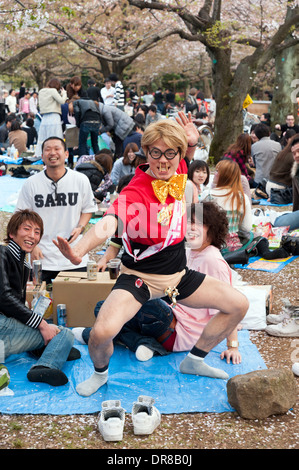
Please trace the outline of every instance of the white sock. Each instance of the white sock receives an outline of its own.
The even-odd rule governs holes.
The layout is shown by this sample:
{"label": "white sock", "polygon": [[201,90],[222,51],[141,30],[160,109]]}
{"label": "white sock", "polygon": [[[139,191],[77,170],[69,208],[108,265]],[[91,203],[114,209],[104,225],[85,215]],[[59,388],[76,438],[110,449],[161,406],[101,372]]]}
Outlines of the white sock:
{"label": "white sock", "polygon": [[80,344],[84,344],[85,346],[86,342],[83,339],[82,334],[85,328],[83,327],[74,327],[76,328],[72,328],[72,332],[75,338]]}
{"label": "white sock", "polygon": [[153,357],[154,353],[151,349],[143,345],[139,345],[135,353],[136,358],[140,361],[147,361],[151,359]]}
{"label": "white sock", "polygon": [[85,381],[77,385],[76,390],[79,395],[85,396],[89,396],[96,392],[99,388],[107,382],[108,378],[108,368],[106,371],[102,372],[97,372],[95,371],[91,377]]}
{"label": "white sock", "polygon": [[187,374],[205,376],[215,378],[228,379],[229,377],[227,373],[220,369],[215,368],[211,367],[205,363],[203,358],[194,355],[189,352],[180,365],[180,372]]}
{"label": "white sock", "polygon": [[204,361],[204,358],[195,355],[190,352],[189,352],[187,356],[193,359],[201,361]]}

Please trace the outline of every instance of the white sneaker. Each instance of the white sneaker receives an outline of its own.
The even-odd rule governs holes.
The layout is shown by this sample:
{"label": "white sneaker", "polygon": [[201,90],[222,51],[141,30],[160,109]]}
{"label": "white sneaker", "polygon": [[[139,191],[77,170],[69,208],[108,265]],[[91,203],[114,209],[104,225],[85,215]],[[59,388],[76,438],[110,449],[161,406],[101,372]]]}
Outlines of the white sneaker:
{"label": "white sneaker", "polygon": [[99,417],[98,428],[102,436],[105,441],[118,441],[122,440],[123,436],[123,432],[125,419],[125,410],[121,406],[120,400],[108,400],[103,402],[102,403],[102,410]]}
{"label": "white sneaker", "polygon": [[269,334],[274,336],[287,337],[299,337],[299,322],[295,319],[289,318],[287,319],[286,319],[282,322],[276,325],[268,325],[265,329],[265,331]]}
{"label": "white sneaker", "polygon": [[298,376],[299,376],[299,362],[297,362],[293,364],[292,369],[293,373]]}
{"label": "white sneaker", "polygon": [[270,314],[266,316],[266,319],[267,323],[271,324],[275,324],[276,325],[282,322],[283,322],[284,319],[290,318],[290,317],[289,313],[285,312],[284,312],[280,314]]}
{"label": "white sneaker", "polygon": [[299,306],[297,305],[292,305],[288,299],[283,299],[284,301],[284,305],[282,308],[282,313],[280,314],[270,314],[266,316],[267,323],[274,324],[278,324],[289,318],[299,318]]}
{"label": "white sneaker", "polygon": [[156,401],[152,398],[147,396],[139,396],[138,401],[133,403],[132,414],[132,419],[134,430],[134,435],[147,435],[153,433],[153,432],[161,422],[161,415],[157,408],[152,404]]}

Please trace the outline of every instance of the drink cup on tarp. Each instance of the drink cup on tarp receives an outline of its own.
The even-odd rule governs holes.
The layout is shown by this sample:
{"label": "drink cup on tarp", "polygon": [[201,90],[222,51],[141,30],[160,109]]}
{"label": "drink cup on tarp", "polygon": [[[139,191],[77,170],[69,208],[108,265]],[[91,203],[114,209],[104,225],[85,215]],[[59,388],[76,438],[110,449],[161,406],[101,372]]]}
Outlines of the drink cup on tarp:
{"label": "drink cup on tarp", "polygon": [[109,273],[110,275],[110,279],[117,279],[118,276],[120,271],[120,266],[121,260],[118,258],[116,258],[109,261],[107,266],[108,266]]}

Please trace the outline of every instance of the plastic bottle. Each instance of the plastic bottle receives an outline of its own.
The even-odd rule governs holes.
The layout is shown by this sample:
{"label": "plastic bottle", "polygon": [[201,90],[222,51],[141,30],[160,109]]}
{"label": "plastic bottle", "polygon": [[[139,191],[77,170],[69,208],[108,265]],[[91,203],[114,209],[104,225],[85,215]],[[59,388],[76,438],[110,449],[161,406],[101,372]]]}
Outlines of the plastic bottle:
{"label": "plastic bottle", "polygon": [[14,158],[15,154],[15,151],[16,149],[13,143],[12,146],[10,148],[10,157],[13,158]]}
{"label": "plastic bottle", "polygon": [[110,192],[107,192],[104,200],[105,206],[110,206]]}

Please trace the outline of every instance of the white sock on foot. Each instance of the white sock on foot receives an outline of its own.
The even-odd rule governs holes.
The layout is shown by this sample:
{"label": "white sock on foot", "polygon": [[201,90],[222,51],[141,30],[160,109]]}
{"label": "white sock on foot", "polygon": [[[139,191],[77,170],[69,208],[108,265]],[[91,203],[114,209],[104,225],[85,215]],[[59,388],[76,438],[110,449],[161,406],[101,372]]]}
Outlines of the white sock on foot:
{"label": "white sock on foot", "polygon": [[87,345],[86,344],[86,343],[83,339],[82,334],[85,328],[83,327],[74,327],[76,328],[72,328],[72,332],[76,340],[81,344]]}
{"label": "white sock on foot", "polygon": [[90,378],[83,382],[77,385],[76,390],[79,395],[85,396],[89,396],[96,392],[99,388],[107,382],[108,378],[108,369],[104,372],[94,372],[92,376]]}
{"label": "white sock on foot", "polygon": [[215,368],[211,367],[204,362],[204,359],[194,355],[189,352],[180,365],[180,372],[187,374],[205,376],[215,378],[228,379],[229,377],[227,373],[220,369]]}
{"label": "white sock on foot", "polygon": [[135,353],[136,358],[140,361],[147,361],[151,359],[153,357],[154,353],[152,350],[147,347],[143,345],[139,345]]}

